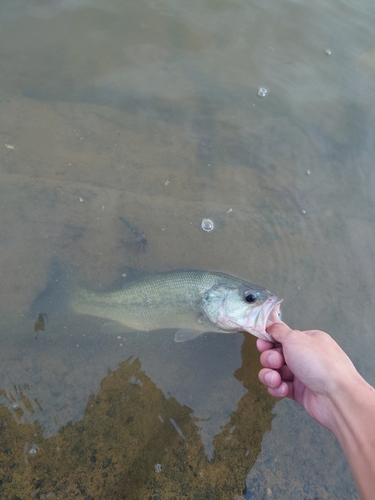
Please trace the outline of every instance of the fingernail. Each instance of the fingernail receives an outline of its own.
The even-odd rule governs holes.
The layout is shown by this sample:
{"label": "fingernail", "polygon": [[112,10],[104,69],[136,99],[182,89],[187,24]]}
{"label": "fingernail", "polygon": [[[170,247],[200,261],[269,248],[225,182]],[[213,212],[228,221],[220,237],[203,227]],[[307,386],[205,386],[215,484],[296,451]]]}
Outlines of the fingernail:
{"label": "fingernail", "polygon": [[284,384],[282,384],[277,388],[275,388],[275,392],[277,392],[280,397],[283,397],[285,394],[286,388]]}
{"label": "fingernail", "polygon": [[267,372],[269,373],[265,374],[265,381],[267,384],[268,385],[272,385],[273,383],[274,377],[272,372]]}
{"label": "fingernail", "polygon": [[276,367],[277,361],[277,356],[273,353],[274,354],[270,354],[268,360],[271,365],[275,367]]}

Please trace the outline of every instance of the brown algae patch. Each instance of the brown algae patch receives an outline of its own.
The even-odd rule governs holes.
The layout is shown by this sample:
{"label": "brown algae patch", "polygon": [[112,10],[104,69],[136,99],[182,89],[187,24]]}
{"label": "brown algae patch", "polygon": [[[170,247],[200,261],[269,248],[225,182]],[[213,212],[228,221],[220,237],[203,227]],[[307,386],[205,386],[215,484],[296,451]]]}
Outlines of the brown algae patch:
{"label": "brown algae patch", "polygon": [[[264,431],[270,428],[273,402],[266,394],[253,387],[240,401],[237,410],[215,438],[213,443],[214,453],[212,460],[208,460],[192,410],[186,406],[182,406],[172,397],[167,399],[142,370],[139,360],[130,359],[121,363],[118,369],[109,373],[102,381],[98,395],[89,397],[83,418],[74,424],[67,424],[55,435],[47,439],[43,438],[43,431],[38,422],[17,424],[6,406],[0,406],[0,437],[2,444],[0,452],[1,481],[0,494],[2,498],[30,498],[68,499],[79,498],[98,500],[102,498],[134,500],[151,498],[176,499],[183,497],[194,499],[208,498],[227,499],[243,492],[246,475],[258,456]],[[243,349],[253,343],[252,339],[245,342]]]}

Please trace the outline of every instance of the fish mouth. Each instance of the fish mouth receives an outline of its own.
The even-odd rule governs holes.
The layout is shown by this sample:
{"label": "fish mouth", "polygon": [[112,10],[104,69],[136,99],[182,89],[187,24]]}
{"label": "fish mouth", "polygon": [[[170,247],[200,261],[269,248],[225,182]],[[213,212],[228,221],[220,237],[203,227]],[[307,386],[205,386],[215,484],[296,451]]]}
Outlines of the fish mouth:
{"label": "fish mouth", "polygon": [[249,322],[248,331],[259,338],[265,340],[272,342],[275,342],[271,335],[266,332],[266,328],[279,321],[280,321],[280,305],[284,299],[280,299],[275,296],[266,300],[264,304],[257,309],[255,319],[252,313]]}

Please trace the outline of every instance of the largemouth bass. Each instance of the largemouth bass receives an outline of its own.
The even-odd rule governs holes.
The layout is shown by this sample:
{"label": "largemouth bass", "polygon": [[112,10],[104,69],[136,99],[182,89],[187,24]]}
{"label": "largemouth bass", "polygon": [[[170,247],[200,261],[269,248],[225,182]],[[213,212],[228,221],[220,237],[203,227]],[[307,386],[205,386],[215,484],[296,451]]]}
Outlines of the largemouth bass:
{"label": "largemouth bass", "polygon": [[83,289],[75,290],[70,299],[70,307],[77,313],[109,319],[123,325],[128,329],[146,331],[162,329],[178,329],[174,339],[179,342],[192,339],[206,332],[222,332],[227,333],[245,331],[265,340],[274,341],[266,331],[266,327],[276,321],[278,317],[280,299],[264,288],[222,273],[191,270],[176,271],[154,274],[135,280],[126,281],[120,290],[109,292],[96,292]]}

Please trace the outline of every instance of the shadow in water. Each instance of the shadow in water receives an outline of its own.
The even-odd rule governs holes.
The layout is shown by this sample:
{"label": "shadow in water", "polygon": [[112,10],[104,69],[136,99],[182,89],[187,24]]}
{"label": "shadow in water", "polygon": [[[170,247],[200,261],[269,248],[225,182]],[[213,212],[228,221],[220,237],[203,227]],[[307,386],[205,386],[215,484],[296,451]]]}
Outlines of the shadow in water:
{"label": "shadow in water", "polygon": [[[251,354],[254,350],[254,340],[247,335],[242,347],[243,365],[236,374],[249,390],[239,402],[238,408],[231,416],[229,421],[214,438],[212,459],[208,461],[197,423],[198,419],[192,415],[192,409],[179,403],[174,397],[166,397],[143,370],[139,359],[129,358],[102,380],[98,394],[89,396],[82,420],[64,426],[52,437],[44,438],[42,428],[38,421],[31,423],[18,423],[24,410],[14,405],[13,412],[4,405],[0,406],[0,427],[2,476],[0,492],[2,498],[23,498],[34,496],[41,498],[131,499],[150,498],[204,498],[227,499],[244,490],[246,474],[255,461],[260,451],[262,436],[271,424],[273,402],[263,390],[254,383],[255,377],[249,371]],[[25,408],[32,409],[33,403],[27,400],[26,389],[21,396]],[[3,390],[1,395],[10,398]]]}

